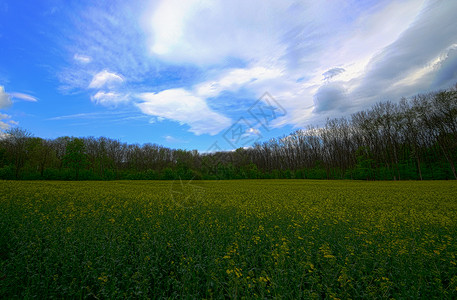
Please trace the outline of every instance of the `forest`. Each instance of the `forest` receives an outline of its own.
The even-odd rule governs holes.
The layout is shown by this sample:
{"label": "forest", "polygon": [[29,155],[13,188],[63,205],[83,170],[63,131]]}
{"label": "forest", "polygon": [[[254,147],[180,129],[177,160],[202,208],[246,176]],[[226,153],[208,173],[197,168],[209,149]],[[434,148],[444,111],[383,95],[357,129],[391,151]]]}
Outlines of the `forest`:
{"label": "forest", "polygon": [[231,151],[210,153],[167,148],[156,144],[130,144],[104,137],[61,137],[54,139],[44,139],[34,136],[27,130],[16,127],[7,130],[0,135],[0,179],[17,180],[112,180],[127,179],[131,180],[216,179],[347,179],[370,180],[457,180],[456,168],[457,160],[457,86],[450,89],[424,94],[394,102],[389,101],[377,103],[368,109],[355,113],[348,117],[328,119],[324,126],[310,126],[285,136]]}

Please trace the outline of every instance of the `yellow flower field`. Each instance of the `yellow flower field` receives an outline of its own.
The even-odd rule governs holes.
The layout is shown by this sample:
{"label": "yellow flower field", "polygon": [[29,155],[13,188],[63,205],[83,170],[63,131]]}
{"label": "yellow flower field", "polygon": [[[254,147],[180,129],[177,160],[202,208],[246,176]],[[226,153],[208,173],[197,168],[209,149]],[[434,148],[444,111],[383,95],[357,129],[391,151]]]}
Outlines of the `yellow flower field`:
{"label": "yellow flower field", "polygon": [[449,181],[416,182],[315,181],[307,180],[184,181],[156,181],[68,182],[36,181],[32,182],[0,181],[0,298],[184,298],[304,298],[308,299],[387,298],[457,299],[457,183]]}

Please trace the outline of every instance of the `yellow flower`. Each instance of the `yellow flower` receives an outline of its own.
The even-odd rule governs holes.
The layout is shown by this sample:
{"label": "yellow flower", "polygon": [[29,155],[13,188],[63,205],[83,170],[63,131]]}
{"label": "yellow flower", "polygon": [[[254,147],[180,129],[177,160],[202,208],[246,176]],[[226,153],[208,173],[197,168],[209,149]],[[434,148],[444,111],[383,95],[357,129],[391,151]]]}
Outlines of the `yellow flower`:
{"label": "yellow flower", "polygon": [[102,281],[100,282],[102,283],[106,283],[108,281],[108,277],[105,275],[101,275],[103,276],[98,277],[98,280]]}

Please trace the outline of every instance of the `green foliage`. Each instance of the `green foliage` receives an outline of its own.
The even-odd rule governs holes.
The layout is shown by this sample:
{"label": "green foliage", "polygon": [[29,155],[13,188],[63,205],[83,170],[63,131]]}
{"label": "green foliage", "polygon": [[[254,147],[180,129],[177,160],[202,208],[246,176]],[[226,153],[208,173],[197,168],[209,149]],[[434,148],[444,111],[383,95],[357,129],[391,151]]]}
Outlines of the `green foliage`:
{"label": "green foliage", "polygon": [[7,153],[6,149],[1,147],[1,144],[0,146],[0,167],[3,167],[7,162]]}
{"label": "green foliage", "polygon": [[165,168],[161,173],[161,178],[159,179],[167,180],[171,180],[178,179],[178,177],[174,171],[170,168]]}
{"label": "green foliage", "polygon": [[374,174],[373,167],[374,161],[370,156],[369,149],[365,147],[360,147],[357,151],[356,153],[357,163],[353,173],[354,175],[354,179],[373,180],[374,178]]}
{"label": "green foliage", "polygon": [[14,171],[14,167],[11,165],[5,165],[1,168],[0,169],[0,179],[7,180],[11,180],[15,178]]}
{"label": "green foliage", "polygon": [[66,149],[66,153],[63,159],[63,165],[75,171],[75,179],[78,180],[79,178],[80,170],[88,165],[88,161],[87,156],[85,152],[85,146],[83,140],[75,138],[68,142]]}

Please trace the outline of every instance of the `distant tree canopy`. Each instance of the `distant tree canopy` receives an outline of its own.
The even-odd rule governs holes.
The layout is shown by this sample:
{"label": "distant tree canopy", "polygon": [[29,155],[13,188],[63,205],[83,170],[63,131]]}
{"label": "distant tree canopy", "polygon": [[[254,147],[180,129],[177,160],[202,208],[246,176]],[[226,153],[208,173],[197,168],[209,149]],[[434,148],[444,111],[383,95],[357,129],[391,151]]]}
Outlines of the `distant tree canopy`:
{"label": "distant tree canopy", "polygon": [[66,152],[62,159],[63,165],[75,171],[75,179],[78,180],[79,176],[79,171],[85,167],[88,163],[87,155],[86,153],[86,149],[83,139],[75,138],[71,140],[66,144]]}
{"label": "distant tree canopy", "polygon": [[200,154],[196,151],[176,150],[153,144],[129,144],[103,137],[74,138],[62,136],[51,141],[32,136],[28,131],[18,128],[10,129],[0,136],[0,179],[100,180],[129,179],[229,179],[264,178],[354,179],[369,180],[404,180],[457,179],[456,169],[457,159],[457,89],[450,89],[401,100],[397,103],[389,102],[377,103],[369,109],[355,113],[349,117],[329,119],[323,127],[309,127],[304,130],[299,130],[287,136],[256,144],[247,149],[240,148],[235,151]]}

